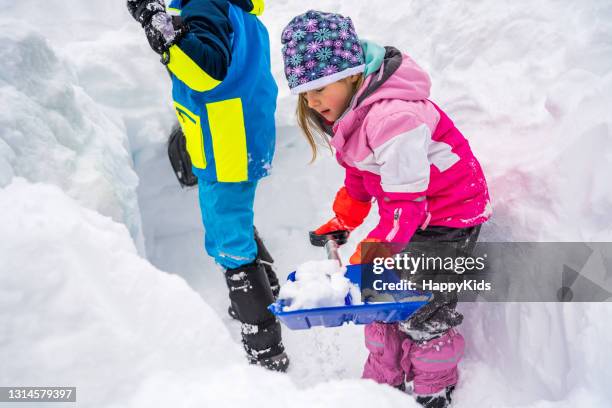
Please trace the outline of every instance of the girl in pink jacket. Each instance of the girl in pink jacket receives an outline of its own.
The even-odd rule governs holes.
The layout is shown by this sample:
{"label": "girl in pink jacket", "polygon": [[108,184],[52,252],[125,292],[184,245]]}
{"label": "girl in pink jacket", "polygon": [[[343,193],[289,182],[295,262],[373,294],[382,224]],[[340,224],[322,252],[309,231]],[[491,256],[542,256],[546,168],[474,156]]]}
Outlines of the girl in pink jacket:
{"label": "girl in pink jacket", "polygon": [[[469,250],[477,238],[481,225],[489,218],[491,211],[485,177],[467,141],[444,112],[428,99],[431,85],[429,77],[411,58],[392,47],[383,48],[371,43],[359,41],[350,18],[311,10],[293,19],[283,31],[282,37],[285,71],[291,92],[299,95],[297,111],[298,121],[316,157],[318,141],[333,145],[338,163],[347,170],[344,185],[339,191],[332,207],[336,216],[315,231],[318,235],[340,230],[351,231],[361,224],[369,212],[373,199],[378,203],[379,223],[365,238],[365,242],[402,243],[431,241],[450,242]],[[457,365],[463,354],[464,340],[455,328],[464,317],[455,310],[457,298],[433,294],[435,298],[406,321],[399,324],[372,323],[365,328],[365,343],[370,352],[364,368],[363,377],[403,389],[406,381],[412,382],[417,401],[427,408],[449,407],[451,393],[458,380]],[[351,263],[362,263],[361,244],[351,258]]]}

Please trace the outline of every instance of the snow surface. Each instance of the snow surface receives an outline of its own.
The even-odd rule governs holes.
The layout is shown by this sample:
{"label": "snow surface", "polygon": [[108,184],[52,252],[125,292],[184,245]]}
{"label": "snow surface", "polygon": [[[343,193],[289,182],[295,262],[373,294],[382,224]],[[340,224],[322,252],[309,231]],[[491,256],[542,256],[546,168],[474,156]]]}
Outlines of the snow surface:
{"label": "snow surface", "polygon": [[287,305],[283,307],[283,311],[289,311],[309,309],[324,307],[344,306],[346,296],[350,293],[351,299],[358,300],[350,304],[360,304],[361,294],[359,288],[344,276],[347,268],[342,266],[335,260],[324,260],[322,261],[309,261],[297,266],[294,281],[287,281],[282,284],[279,295],[279,299],[284,299]]}
{"label": "snow surface", "polygon": [[[0,385],[76,385],[82,407],[251,406],[416,406],[409,397],[383,386],[358,380],[366,354],[361,326],[283,332],[292,365],[287,376],[246,365],[239,344],[239,325],[226,317],[227,291],[220,271],[204,253],[196,190],[180,190],[167,162],[164,143],[173,121],[168,76],[121,0],[48,0],[44,2],[3,0],[0,21],[0,338]],[[612,173],[612,43],[612,4],[609,0],[429,2],[379,0],[375,4],[361,0],[320,0],[308,6],[351,15],[360,36],[408,51],[433,77],[433,99],[446,110],[469,140],[488,177],[495,216],[483,230],[481,238],[493,241],[612,241],[612,191],[607,175]],[[461,330],[468,343],[455,407],[609,407],[612,403],[609,373],[612,363],[612,333],[610,304],[462,304],[466,318]],[[283,84],[279,34],[291,17],[306,10],[295,1],[270,1],[263,19],[270,30],[274,71],[280,87],[277,152],[272,176],[262,181],[256,201],[256,224],[274,257],[282,277],[307,260],[325,259],[325,252],[308,244],[307,231],[330,217],[330,204],[343,176],[330,155],[308,166],[309,151],[293,122],[294,99]],[[375,225],[375,215],[351,235],[345,254]],[[610,290],[610,275],[597,282]]]}

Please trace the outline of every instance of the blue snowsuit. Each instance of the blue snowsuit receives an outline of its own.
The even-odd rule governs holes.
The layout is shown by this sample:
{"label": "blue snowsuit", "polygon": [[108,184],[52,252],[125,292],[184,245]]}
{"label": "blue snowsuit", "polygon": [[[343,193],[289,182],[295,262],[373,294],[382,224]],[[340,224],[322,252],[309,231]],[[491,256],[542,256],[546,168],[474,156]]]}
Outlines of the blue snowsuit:
{"label": "blue snowsuit", "polygon": [[269,39],[266,28],[257,17],[263,10],[263,0],[173,0],[168,6],[168,13],[180,16],[189,29],[188,34],[170,48],[166,55],[168,68],[172,77],[174,107],[187,141],[187,149],[193,165],[194,174],[198,177],[200,205],[205,232],[205,246],[208,253],[224,268],[234,268],[252,262],[257,254],[253,226],[253,204],[258,180],[268,174],[274,153],[275,139],[274,113],[276,108],[277,87],[271,73]]}

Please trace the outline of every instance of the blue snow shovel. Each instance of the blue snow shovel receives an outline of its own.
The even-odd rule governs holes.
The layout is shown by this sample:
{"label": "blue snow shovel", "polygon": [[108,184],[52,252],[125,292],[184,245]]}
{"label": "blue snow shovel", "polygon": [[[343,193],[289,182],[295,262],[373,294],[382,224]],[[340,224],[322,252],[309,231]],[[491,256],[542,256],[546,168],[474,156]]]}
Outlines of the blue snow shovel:
{"label": "blue snow shovel", "polygon": [[[269,306],[269,310],[285,325],[292,330],[308,329],[314,326],[337,327],[349,322],[361,325],[377,321],[387,323],[406,320],[418,309],[429,301],[431,295],[420,292],[406,291],[400,293],[396,292],[392,294],[394,301],[382,303],[370,303],[366,300],[363,304],[353,304],[350,293],[345,297],[345,306],[327,307],[287,311],[282,311],[286,305],[285,301],[281,299]],[[326,248],[328,259],[337,261],[342,265],[338,250],[340,246],[346,243],[349,235],[349,231],[336,231],[323,235],[316,234],[310,231],[310,240],[312,245]],[[345,276],[361,289],[362,277],[362,267],[371,267],[371,265],[348,265]],[[400,279],[391,271],[385,270],[379,278],[386,282],[396,282]],[[295,271],[286,278],[291,281],[295,281]]]}

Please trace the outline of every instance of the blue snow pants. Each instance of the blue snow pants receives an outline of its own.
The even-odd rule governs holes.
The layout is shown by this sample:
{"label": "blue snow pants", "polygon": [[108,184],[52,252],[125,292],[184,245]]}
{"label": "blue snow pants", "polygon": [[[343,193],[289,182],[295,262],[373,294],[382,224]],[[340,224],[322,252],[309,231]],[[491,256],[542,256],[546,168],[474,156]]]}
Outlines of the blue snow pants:
{"label": "blue snow pants", "polygon": [[254,215],[253,208],[257,181],[251,181],[235,183],[219,182],[213,182],[199,179],[198,184],[200,206],[205,233],[205,247],[207,252],[218,264],[227,269],[235,268],[253,262],[257,255],[257,247],[254,238]]}

